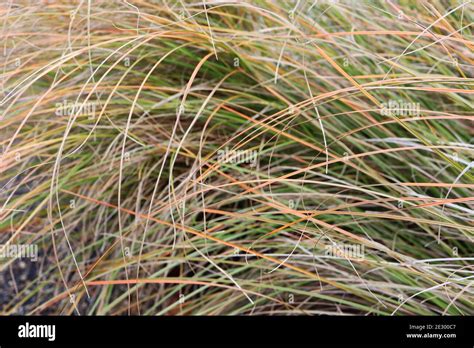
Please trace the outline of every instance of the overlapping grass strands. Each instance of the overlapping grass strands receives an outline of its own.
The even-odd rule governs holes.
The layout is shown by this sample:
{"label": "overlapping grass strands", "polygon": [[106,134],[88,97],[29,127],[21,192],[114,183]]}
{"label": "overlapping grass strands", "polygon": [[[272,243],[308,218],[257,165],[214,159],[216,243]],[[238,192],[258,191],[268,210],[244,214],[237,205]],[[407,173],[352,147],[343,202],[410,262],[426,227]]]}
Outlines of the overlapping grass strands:
{"label": "overlapping grass strands", "polygon": [[38,262],[8,258],[2,260],[2,314],[215,315],[253,314],[414,315],[472,315],[474,295],[473,196],[473,3],[469,2],[429,1],[320,1],[316,2],[252,1],[80,1],[8,2],[1,5],[2,68],[0,194],[0,237],[3,244],[33,244],[39,247]]}

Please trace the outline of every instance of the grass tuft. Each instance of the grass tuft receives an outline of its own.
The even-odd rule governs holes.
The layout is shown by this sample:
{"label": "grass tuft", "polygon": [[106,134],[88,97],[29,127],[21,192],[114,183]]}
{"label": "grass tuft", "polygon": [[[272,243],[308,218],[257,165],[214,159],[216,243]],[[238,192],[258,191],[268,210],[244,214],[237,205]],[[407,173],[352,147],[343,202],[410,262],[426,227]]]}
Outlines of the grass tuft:
{"label": "grass tuft", "polygon": [[[355,315],[473,315],[474,289],[474,196],[474,104],[473,3],[469,1],[297,1],[73,1],[11,2],[0,5],[1,38],[0,152],[0,278],[0,314],[164,315]],[[8,255],[13,245],[31,247],[38,259]]]}

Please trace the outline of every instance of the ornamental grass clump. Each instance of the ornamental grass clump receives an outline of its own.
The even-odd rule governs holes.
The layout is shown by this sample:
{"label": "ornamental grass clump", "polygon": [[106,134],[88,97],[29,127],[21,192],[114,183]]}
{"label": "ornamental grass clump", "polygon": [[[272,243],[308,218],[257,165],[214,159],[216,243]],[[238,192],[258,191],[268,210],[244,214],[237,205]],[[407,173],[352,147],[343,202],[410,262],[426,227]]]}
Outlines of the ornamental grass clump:
{"label": "ornamental grass clump", "polygon": [[0,310],[2,314],[165,315],[473,315],[474,287],[473,203],[474,173],[474,80],[473,3],[469,1],[201,1],[56,1],[8,1],[0,5],[2,77],[0,111],[0,249],[12,245],[36,247],[37,257],[7,256],[0,258]]}

